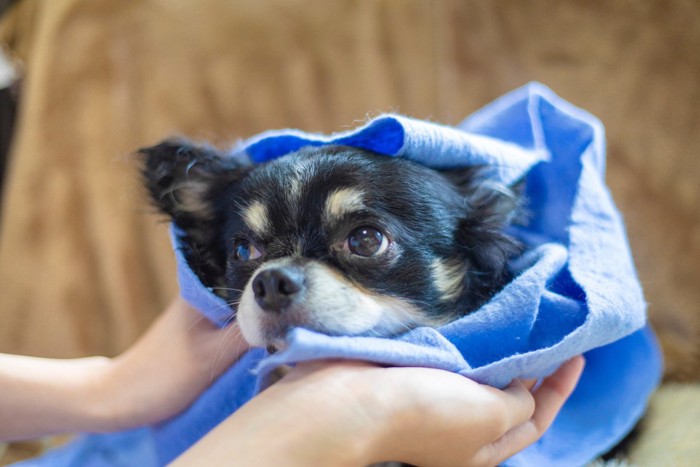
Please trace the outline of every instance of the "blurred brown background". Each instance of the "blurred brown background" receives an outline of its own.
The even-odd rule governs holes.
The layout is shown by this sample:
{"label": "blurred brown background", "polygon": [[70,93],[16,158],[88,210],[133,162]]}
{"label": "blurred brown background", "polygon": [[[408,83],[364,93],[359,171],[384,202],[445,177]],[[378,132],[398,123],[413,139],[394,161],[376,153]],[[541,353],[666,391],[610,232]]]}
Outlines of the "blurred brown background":
{"label": "blurred brown background", "polygon": [[[0,228],[0,352],[62,357],[119,353],[136,338],[176,292],[174,265],[164,225],[152,214],[141,189],[132,150],[177,133],[223,145],[267,129],[289,127],[328,132],[349,128],[368,116],[391,110],[452,125],[500,95],[533,79],[543,82],[566,99],[594,113],[606,124],[608,137],[608,181],[625,218],[651,314],[667,358],[668,381],[700,381],[700,71],[700,6],[697,1],[430,1],[424,0],[308,1],[156,0],[139,2],[112,0],[15,0],[0,20],[0,36],[21,72],[18,113],[3,186]],[[654,465],[683,465],[683,460],[697,461],[697,424],[698,386],[668,383],[652,403],[652,433],[636,456],[652,466],[659,452],[667,453],[672,426],[695,454],[660,460]],[[0,113],[2,129],[12,115],[12,108]],[[687,426],[678,425],[679,415],[686,414]]]}
{"label": "blurred brown background", "polygon": [[311,1],[191,1],[23,0],[14,3],[1,19],[1,37],[22,71],[18,115],[3,189],[0,231],[0,351],[60,357],[100,354],[115,355],[133,341],[176,292],[174,265],[164,225],[152,213],[140,188],[134,149],[176,133],[224,145],[266,129],[288,127],[327,132],[348,128],[369,116],[389,110],[453,124],[500,95],[533,79],[543,82],[566,99],[600,117],[608,129],[608,181],[625,218],[651,314],[667,356],[668,379],[700,380],[700,90],[700,7],[697,1],[427,1],[423,0]]}

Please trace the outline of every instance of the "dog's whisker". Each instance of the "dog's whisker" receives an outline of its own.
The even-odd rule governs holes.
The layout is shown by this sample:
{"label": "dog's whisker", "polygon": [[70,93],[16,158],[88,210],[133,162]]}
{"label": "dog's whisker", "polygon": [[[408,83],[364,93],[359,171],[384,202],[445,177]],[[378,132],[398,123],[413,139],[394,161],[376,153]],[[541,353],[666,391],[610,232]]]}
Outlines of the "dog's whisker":
{"label": "dog's whisker", "polygon": [[[217,344],[217,348],[212,362],[210,378],[213,382],[215,372],[216,372],[219,362],[227,349],[227,345],[231,345],[231,341],[238,340],[237,345],[236,352],[240,352],[240,346],[243,345],[242,339],[235,339],[240,337],[240,327],[237,322],[233,322],[231,325],[221,329],[223,331],[219,336]],[[233,335],[234,339],[229,338]]]}
{"label": "dog's whisker", "polygon": [[[387,310],[384,315],[387,320],[397,325],[398,329],[390,334],[394,335],[401,334],[401,333],[410,331],[416,327],[417,323],[410,321],[406,321],[402,319],[391,311]],[[385,333],[384,335],[379,337],[387,337]]]}
{"label": "dog's whisker", "polygon": [[187,331],[188,332],[192,330],[195,326],[201,322],[201,321],[206,319],[206,316],[202,314],[198,314],[200,315],[188,326]]}
{"label": "dog's whisker", "polygon": [[235,288],[227,287],[210,287],[210,290],[214,291],[215,290],[221,290],[239,292],[241,293],[245,291],[244,290]]}
{"label": "dog's whisker", "polygon": [[[220,310],[228,308],[230,309],[231,308],[231,304],[227,302],[225,302],[225,304],[211,309],[211,312],[214,313],[218,313]],[[233,312],[232,315],[230,316],[233,316]]]}

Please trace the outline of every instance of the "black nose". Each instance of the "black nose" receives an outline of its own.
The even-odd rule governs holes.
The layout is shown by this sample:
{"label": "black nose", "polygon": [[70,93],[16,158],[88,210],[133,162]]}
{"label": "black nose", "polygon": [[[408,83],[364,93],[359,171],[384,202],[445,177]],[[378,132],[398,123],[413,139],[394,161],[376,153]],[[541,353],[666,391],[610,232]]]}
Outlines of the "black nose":
{"label": "black nose", "polygon": [[252,288],[256,300],[259,306],[264,310],[272,312],[278,312],[289,306],[298,296],[300,292],[304,289],[304,280],[303,273],[300,268],[293,266],[285,266],[281,267],[267,269],[257,274],[252,282]]}

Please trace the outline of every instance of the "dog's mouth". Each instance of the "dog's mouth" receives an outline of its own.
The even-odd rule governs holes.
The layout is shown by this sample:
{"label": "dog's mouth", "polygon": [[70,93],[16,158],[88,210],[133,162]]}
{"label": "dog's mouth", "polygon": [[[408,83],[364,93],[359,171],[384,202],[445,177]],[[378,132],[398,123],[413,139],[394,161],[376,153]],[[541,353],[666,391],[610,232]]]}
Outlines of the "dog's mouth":
{"label": "dog's mouth", "polygon": [[267,352],[271,355],[273,355],[277,353],[286,349],[287,345],[286,341],[285,341],[281,339],[276,339],[276,340],[269,344],[265,346]]}

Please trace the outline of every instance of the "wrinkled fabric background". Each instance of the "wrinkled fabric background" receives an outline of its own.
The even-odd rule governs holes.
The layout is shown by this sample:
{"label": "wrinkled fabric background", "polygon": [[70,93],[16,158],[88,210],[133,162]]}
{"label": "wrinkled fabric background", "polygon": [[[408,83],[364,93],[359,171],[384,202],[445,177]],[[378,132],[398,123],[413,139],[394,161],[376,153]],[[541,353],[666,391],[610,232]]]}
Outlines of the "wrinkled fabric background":
{"label": "wrinkled fabric background", "polygon": [[608,183],[623,214],[649,309],[666,356],[668,380],[700,380],[700,187],[700,81],[700,6],[692,0],[667,2],[441,1],[225,1],[221,0],[128,2],[100,0],[20,0],[0,21],[0,37],[19,62],[24,77],[16,132],[2,197],[0,228],[0,351],[59,357],[119,353],[135,339],[176,292],[174,263],[165,228],[145,202],[132,150],[176,133],[224,146],[269,128],[295,127],[310,131],[329,132],[352,127],[366,118],[388,110],[451,124],[507,91],[533,80],[544,82],[564,98],[598,116],[606,126],[608,142]]}

